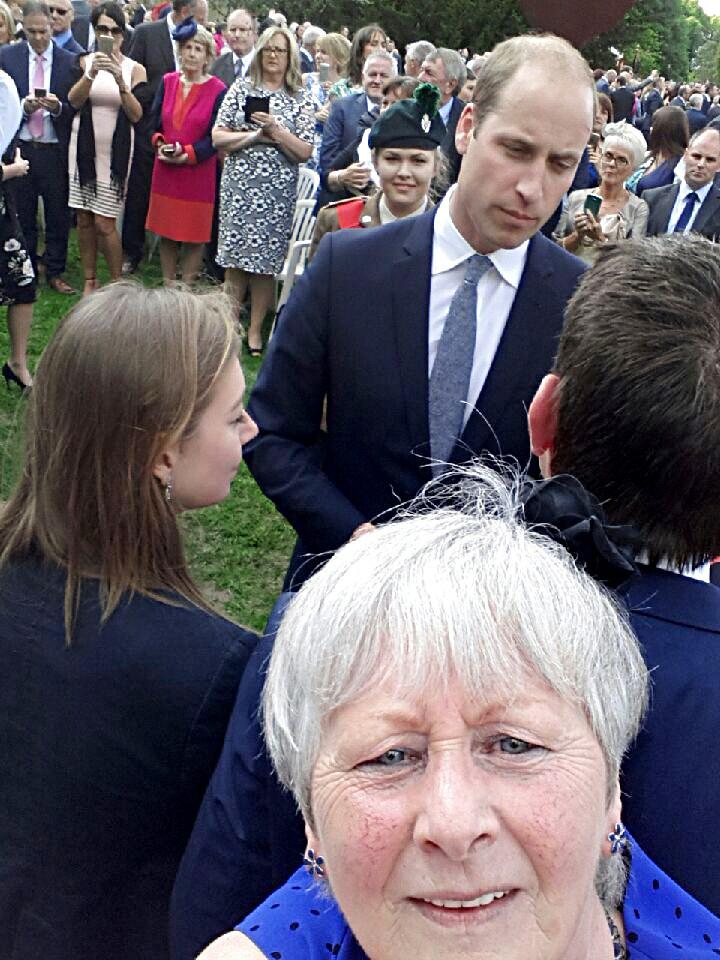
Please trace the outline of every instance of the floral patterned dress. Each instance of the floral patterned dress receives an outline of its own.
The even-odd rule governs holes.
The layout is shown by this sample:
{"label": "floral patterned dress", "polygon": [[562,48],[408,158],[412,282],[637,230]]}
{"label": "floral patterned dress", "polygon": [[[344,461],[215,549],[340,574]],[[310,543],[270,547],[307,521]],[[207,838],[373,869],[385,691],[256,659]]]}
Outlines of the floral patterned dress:
{"label": "floral patterned dress", "polygon": [[[273,144],[257,144],[229,154],[225,161],[220,188],[219,233],[217,261],[222,267],[240,269],[250,273],[274,275],[281,271],[287,253],[295,206],[298,175],[298,165]],[[239,78],[233,83],[224,100],[217,117],[217,125],[235,131],[250,129],[245,122],[244,107],[246,96],[270,96],[270,111],[285,128],[307,143],[313,144],[315,122],[312,101],[304,89],[294,95],[284,89],[272,91]]]}

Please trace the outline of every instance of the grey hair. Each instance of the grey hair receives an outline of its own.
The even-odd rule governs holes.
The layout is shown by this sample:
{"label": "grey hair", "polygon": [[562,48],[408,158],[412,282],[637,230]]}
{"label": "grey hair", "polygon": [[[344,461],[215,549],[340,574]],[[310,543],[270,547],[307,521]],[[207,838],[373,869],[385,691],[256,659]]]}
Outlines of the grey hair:
{"label": "grey hair", "polygon": [[689,98],[688,102],[690,107],[696,109],[701,109],[703,102],[703,95],[699,93],[693,93]]}
{"label": "grey hair", "polygon": [[421,40],[406,45],[406,60],[411,59],[421,64],[429,57],[434,54],[436,49],[435,45],[428,41]]}
{"label": "grey hair", "polygon": [[[490,468],[476,464],[458,473],[448,506],[420,498],[403,516],[344,546],[302,589],[289,605],[276,640],[263,697],[265,739],[280,781],[293,792],[304,817],[312,825],[311,780],[329,714],[361,695],[382,677],[397,677],[398,689],[442,688],[451,676],[457,676],[472,696],[482,701],[499,694],[513,697],[530,673],[541,677],[558,695],[582,708],[604,754],[608,773],[608,804],[614,796],[621,759],[638,730],[647,701],[647,671],[633,633],[610,595],[575,565],[565,550],[542,534],[524,525],[515,485]],[[597,889],[620,890],[621,871],[603,860]]]}
{"label": "grey hair", "polygon": [[441,60],[445,73],[447,79],[455,81],[455,93],[464,86],[467,76],[467,72],[465,64],[460,55],[454,50],[447,48],[437,48],[435,52],[426,57],[424,61],[430,61]]}
{"label": "grey hair", "polygon": [[604,138],[602,149],[603,154],[613,143],[630,152],[632,159],[632,170],[636,170],[644,160],[647,152],[647,143],[641,132],[625,120],[620,122],[606,124],[603,130]]}
{"label": "grey hair", "polygon": [[311,46],[315,44],[320,37],[325,36],[326,31],[318,26],[311,25],[306,28],[302,35],[302,44],[305,46]]}
{"label": "grey hair", "polygon": [[383,60],[390,64],[393,76],[397,76],[397,65],[395,60],[390,53],[384,50],[378,50],[371,53],[364,62],[362,69],[363,76],[367,73],[370,63],[375,60]]}

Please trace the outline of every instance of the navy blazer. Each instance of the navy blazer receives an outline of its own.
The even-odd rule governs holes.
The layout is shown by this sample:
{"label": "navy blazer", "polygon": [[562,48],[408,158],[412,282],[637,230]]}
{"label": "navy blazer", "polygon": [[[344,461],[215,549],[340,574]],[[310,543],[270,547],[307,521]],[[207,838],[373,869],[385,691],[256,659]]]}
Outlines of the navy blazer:
{"label": "navy blazer", "polygon": [[[260,487],[296,529],[305,549],[313,553],[336,550],[361,523],[374,519],[413,497],[431,476],[428,416],[428,322],[434,211],[369,231],[347,230],[325,235],[311,264],[296,285],[282,315],[250,399],[249,410],[259,426],[259,435],[246,449],[246,460]],[[515,459],[524,466],[530,457],[526,410],[542,377],[551,369],[566,304],[585,266],[541,235],[531,239],[524,273],[487,379],[451,460],[459,464],[484,451]],[[319,452],[320,424],[327,395],[327,432]]]}
{"label": "navy blazer", "polygon": [[[333,167],[334,160],[339,152],[354,142],[357,137],[359,121],[367,109],[367,95],[363,92],[338,99],[333,102],[328,119],[324,125],[319,157],[320,174],[326,178],[327,174]],[[327,185],[323,178],[323,186]]]}
{"label": "navy blazer", "polygon": [[716,914],[720,916],[720,745],[720,588],[667,571],[644,568],[642,575],[633,578],[619,590],[627,605],[652,678],[652,703],[641,734],[623,765],[623,819],[643,849],[671,878]]}
{"label": "navy blazer", "polygon": [[450,185],[457,181],[462,160],[462,156],[458,152],[455,145],[455,135],[458,121],[466,104],[457,97],[453,97],[452,105],[446,127],[446,134],[441,147],[447,159],[449,167],[449,174],[448,181]]}
{"label": "navy blazer", "polygon": [[[61,102],[61,112],[58,117],[51,117],[58,140],[65,149],[68,145],[72,119],[74,112],[68,102],[68,95],[77,78],[76,56],[59,47],[53,42],[53,59],[49,92],[55,94]],[[27,41],[0,47],[0,68],[6,71],[14,81],[20,98],[28,97],[29,91],[28,75],[29,51]]]}
{"label": "navy blazer", "polygon": [[[679,192],[679,182],[674,184],[643,191],[642,198],[647,202],[650,209],[647,228],[647,236],[653,236],[666,234],[672,211]],[[701,234],[708,239],[715,241],[720,235],[720,188],[714,183],[704,200],[697,214],[692,227],[692,232]]]}
{"label": "navy blazer", "polygon": [[127,56],[146,67],[147,79],[152,95],[156,93],[162,79],[165,74],[176,70],[173,47],[166,18],[153,22],[140,24],[134,31],[128,44]]}

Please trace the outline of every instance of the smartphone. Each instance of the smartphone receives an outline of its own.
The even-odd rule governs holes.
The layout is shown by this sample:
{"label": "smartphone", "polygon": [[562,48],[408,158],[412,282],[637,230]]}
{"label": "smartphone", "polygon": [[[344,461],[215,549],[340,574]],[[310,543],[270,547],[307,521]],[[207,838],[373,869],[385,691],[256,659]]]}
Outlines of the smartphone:
{"label": "smartphone", "polygon": [[43,88],[34,88],[34,98],[37,99],[45,98],[47,95],[47,90]]}
{"label": "smartphone", "polygon": [[244,108],[245,120],[248,124],[252,115],[257,112],[270,113],[270,97],[247,96],[245,101]]}
{"label": "smartphone", "polygon": [[328,81],[329,77],[329,64],[323,63],[319,65],[318,71],[319,79],[320,83],[324,83]]}
{"label": "smartphone", "polygon": [[113,52],[113,38],[109,36],[99,36],[97,39],[97,51],[109,56],[111,56]]}
{"label": "smartphone", "polygon": [[169,144],[167,143],[160,146],[160,153],[167,155],[172,155],[175,153],[176,145],[174,144]]}
{"label": "smartphone", "polygon": [[602,198],[600,196],[592,194],[588,194],[585,199],[584,206],[584,210],[591,213],[594,218],[597,220],[599,213],[602,202]]}
{"label": "smartphone", "polygon": [[591,150],[596,150],[599,144],[600,140],[600,134],[595,132],[590,134],[589,142],[589,146]]}

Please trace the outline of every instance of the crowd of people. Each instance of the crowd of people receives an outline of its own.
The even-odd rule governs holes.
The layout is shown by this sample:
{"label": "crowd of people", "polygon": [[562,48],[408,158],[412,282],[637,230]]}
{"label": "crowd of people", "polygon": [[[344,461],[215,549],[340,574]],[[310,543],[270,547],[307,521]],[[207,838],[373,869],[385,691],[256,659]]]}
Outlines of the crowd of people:
{"label": "crowd of people", "polygon": [[[0,514],[0,716],[0,960],[321,960],[599,960],[709,958],[720,951],[718,683],[720,676],[720,251],[720,111],[714,86],[676,88],[655,73],[638,83],[630,68],[592,71],[578,51],[555,35],[517,36],[478,56],[416,40],[401,54],[378,23],[334,33],[237,8],[222,25],[209,23],[206,0],[178,0],[150,9],[103,0],[75,19],[69,0],[3,11],[8,42],[0,48],[0,135],[2,143],[0,290],[8,309],[11,355],[1,372],[27,395],[25,444],[16,485]],[[243,459],[261,490],[298,533],[283,591],[260,638],[215,609],[186,562],[180,514],[223,501]],[[263,329],[288,246],[301,167],[316,171],[317,217],[307,265],[283,307],[246,407],[238,318],[245,319],[249,354],[263,354]],[[31,377],[26,358],[39,274],[62,295],[71,216],[75,216],[85,294],[60,322]],[[129,278],[141,259],[147,230],[158,236],[164,286],[152,290]],[[204,264],[226,289],[192,290]],[[98,253],[113,282],[98,288]],[[36,213],[43,199],[44,253]]]}

